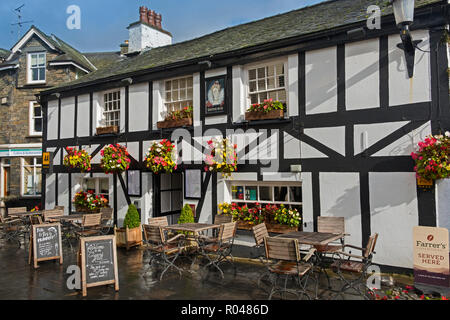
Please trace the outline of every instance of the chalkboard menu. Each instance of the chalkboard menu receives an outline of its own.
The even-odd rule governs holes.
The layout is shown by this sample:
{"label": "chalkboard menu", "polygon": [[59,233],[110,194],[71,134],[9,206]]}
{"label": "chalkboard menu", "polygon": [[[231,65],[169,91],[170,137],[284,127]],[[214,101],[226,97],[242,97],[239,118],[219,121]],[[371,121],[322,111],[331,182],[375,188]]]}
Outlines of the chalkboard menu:
{"label": "chalkboard menu", "polygon": [[33,258],[34,263],[34,267],[37,268],[37,262],[43,261],[59,259],[61,265],[63,261],[62,254],[61,229],[59,223],[55,223],[51,224],[43,224],[33,225],[33,229],[31,235],[29,258],[30,265]]}
{"label": "chalkboard menu", "polygon": [[87,288],[97,286],[115,284],[116,291],[119,291],[118,280],[117,260],[116,247],[116,243],[115,236],[102,236],[98,237],[81,238],[80,246],[82,279],[82,284],[83,296],[87,296]]}

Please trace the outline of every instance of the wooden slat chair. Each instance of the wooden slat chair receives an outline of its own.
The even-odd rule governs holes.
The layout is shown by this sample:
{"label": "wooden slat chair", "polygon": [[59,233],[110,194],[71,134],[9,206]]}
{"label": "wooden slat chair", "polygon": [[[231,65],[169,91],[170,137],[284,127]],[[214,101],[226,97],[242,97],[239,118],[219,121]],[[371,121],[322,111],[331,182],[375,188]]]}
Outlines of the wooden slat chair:
{"label": "wooden slat chair", "polygon": [[30,216],[29,219],[31,225],[35,225],[44,223],[43,222],[42,219],[40,215],[33,215],[35,216]]}
{"label": "wooden slat chair", "polygon": [[110,231],[113,226],[114,222],[113,217],[113,208],[107,207],[105,207],[100,209],[101,218],[100,233],[104,235],[108,235]]}
{"label": "wooden slat chair", "polygon": [[[231,215],[225,215],[221,214],[223,215],[216,215],[214,218],[214,224],[220,225],[223,224],[232,222],[233,218]],[[212,235],[216,237],[218,236],[218,233],[220,229],[214,229]]]}
{"label": "wooden slat chair", "polygon": [[20,213],[27,212],[27,208],[25,207],[11,207],[13,208],[8,208],[7,210],[9,218],[12,215],[10,214],[16,213]]}
{"label": "wooden slat chair", "polygon": [[[341,234],[345,234],[345,217],[325,217],[319,216],[317,222],[318,232],[325,233]],[[336,245],[330,244],[322,246],[315,246],[317,251],[323,253],[331,253],[342,250],[344,243]]]}
{"label": "wooden slat chair", "polygon": [[[305,297],[310,300],[310,297],[306,291],[308,280],[313,269],[312,256],[314,258],[315,248],[311,248],[307,255],[302,259],[300,255],[298,240],[278,237],[265,237],[264,243],[265,243],[266,258],[272,262],[267,264],[271,277],[272,288],[271,288],[268,299],[271,300],[275,293],[280,293],[282,300],[285,292],[294,294],[301,299]],[[298,285],[299,289],[287,289],[288,278],[293,278]],[[277,286],[278,279],[285,276],[284,287]]]}
{"label": "wooden slat chair", "polygon": [[75,234],[79,237],[83,237],[99,235],[100,233],[100,229],[102,216],[101,212],[97,214],[87,214],[83,215],[82,223],[80,224],[73,222],[72,225],[75,226]]}
{"label": "wooden slat chair", "polygon": [[64,210],[54,209],[52,210],[45,210],[43,213],[43,218],[44,223],[51,223],[53,222],[52,218],[64,216]]}
{"label": "wooden slat chair", "polygon": [[20,236],[21,236],[23,227],[24,227],[22,219],[18,218],[8,217],[2,217],[0,214],[0,223],[1,239],[3,239],[9,242],[13,242],[17,241],[19,247],[19,249],[21,245]]}
{"label": "wooden slat chair", "polygon": [[148,221],[149,225],[153,225],[160,226],[164,227],[169,225],[167,217],[157,217],[155,218],[149,218]]}
{"label": "wooden slat chair", "polygon": [[147,251],[150,255],[149,267],[151,267],[154,262],[163,266],[164,268],[159,279],[161,281],[165,273],[171,268],[175,268],[182,277],[181,269],[174,264],[180,254],[185,249],[185,242],[184,244],[185,234],[179,234],[167,240],[162,227],[163,226],[153,225],[143,225],[144,235]]}
{"label": "wooden slat chair", "polygon": [[205,271],[210,265],[214,266],[220,273],[223,280],[224,274],[219,265],[220,263],[225,262],[230,262],[234,267],[234,259],[232,255],[232,250],[234,242],[237,226],[237,222],[231,222],[229,223],[221,224],[217,238],[213,237],[208,237],[200,236],[198,239],[201,254],[210,261],[204,266]]}
{"label": "wooden slat chair", "polygon": [[64,212],[65,208],[64,206],[56,206],[55,205],[54,210],[63,210]]}
{"label": "wooden slat chair", "polygon": [[[264,241],[266,237],[270,237],[266,226],[265,223],[262,223],[257,225],[252,228],[253,234],[255,241],[255,245],[254,247],[256,251],[256,258],[257,258],[265,265],[266,263],[265,256],[263,253],[262,255],[257,252],[261,250],[261,248],[265,250],[265,248]],[[267,272],[261,275],[258,279],[258,285],[260,288],[261,280],[266,276],[270,275],[270,274],[267,270]]]}
{"label": "wooden slat chair", "polygon": [[[337,298],[338,296],[351,289],[362,296],[366,299],[370,299],[370,295],[368,293],[371,288],[368,288],[366,282],[367,274],[367,270],[372,263],[373,254],[377,253],[374,250],[379,235],[376,233],[369,238],[366,248],[362,248],[351,245],[344,245],[344,249],[341,251],[336,253],[340,258],[335,260],[335,262],[331,265],[332,269],[336,272],[343,284],[343,285],[337,294],[332,298]],[[356,255],[351,253],[351,251],[347,252],[343,251],[347,248],[362,251],[362,255]],[[344,276],[344,274],[350,274],[357,275],[352,278],[348,276]]]}

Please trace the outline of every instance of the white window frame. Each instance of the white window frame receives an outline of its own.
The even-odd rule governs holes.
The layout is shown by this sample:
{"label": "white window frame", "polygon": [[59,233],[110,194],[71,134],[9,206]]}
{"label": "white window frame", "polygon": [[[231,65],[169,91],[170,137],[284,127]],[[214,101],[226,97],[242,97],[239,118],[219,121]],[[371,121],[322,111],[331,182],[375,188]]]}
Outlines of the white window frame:
{"label": "white window frame", "polygon": [[[286,93],[286,111],[289,107],[289,88],[288,83],[289,85],[288,72],[288,57],[282,58],[262,61],[255,63],[249,64],[244,66],[244,73],[243,78],[245,86],[245,100],[247,104],[245,107],[246,111],[251,105],[251,101],[250,94],[256,94],[250,92],[250,87],[249,72],[251,69],[255,69],[263,67],[267,67],[269,65],[273,65],[283,63],[284,67],[284,78],[285,86],[284,86]],[[263,91],[256,92],[258,93],[282,90],[279,88],[272,89]]]}
{"label": "white window frame", "polygon": [[[46,83],[47,75],[46,77],[47,69],[47,64],[46,60],[47,56],[45,51],[43,52],[32,52],[27,54],[27,83],[30,84],[44,84]],[[39,55],[41,54],[45,55],[44,56],[44,68],[45,70],[44,75],[44,79],[38,80],[33,80],[32,75],[32,68],[31,63],[32,59],[32,55]]]}
{"label": "white window frame", "polygon": [[41,193],[39,194],[36,193],[36,190],[34,190],[34,194],[25,194],[24,182],[25,180],[25,167],[31,167],[33,168],[33,176],[35,180],[37,176],[36,171],[37,168],[41,168],[41,183],[42,181],[42,164],[37,164],[37,159],[42,158],[40,157],[34,157],[30,156],[32,157],[25,157],[33,159],[33,165],[27,165],[25,166],[25,158],[20,158],[21,166],[21,196],[24,197],[28,197],[32,198],[41,197],[42,193],[42,186],[41,189]]}
{"label": "white window frame", "polygon": [[[291,201],[290,197],[289,187],[297,187],[302,188],[302,182],[263,182],[259,181],[251,182],[234,181],[230,183],[229,187],[230,197],[230,202],[240,204],[250,203],[255,204],[257,203],[262,204],[276,204],[278,205],[283,204],[287,207],[291,206],[302,206],[304,202],[297,202]],[[288,201],[275,201],[274,187],[288,187]],[[264,200],[260,199],[259,187],[272,187],[272,201]],[[246,193],[245,191],[246,187],[258,187],[257,200],[246,200],[245,197]],[[244,187],[244,199],[233,199],[233,194],[232,190],[233,186],[240,187]]]}
{"label": "white window frame", "polygon": [[[122,118],[121,120],[122,98],[122,92],[121,88],[117,88],[117,89],[105,91],[105,92],[100,93],[101,95],[100,99],[101,103],[100,108],[100,120],[101,120],[98,124],[98,126],[102,126],[102,122],[103,122],[105,127],[107,127],[111,125],[111,123],[108,123],[106,117],[106,113],[109,113],[118,112],[118,122],[117,126],[120,130],[121,123]],[[111,93],[117,93],[118,95],[119,107],[117,110],[111,111],[106,111],[106,106],[105,95],[109,94]]]}
{"label": "white window frame", "polygon": [[[187,106],[193,106],[194,102],[194,76],[192,75],[189,75],[185,76],[168,79],[163,80],[163,93],[162,91],[163,97],[163,113],[168,113],[175,110],[169,110],[167,106],[168,104],[179,103],[183,103],[191,101],[191,103],[186,105]],[[171,81],[178,81],[183,79],[186,79],[184,80],[191,79],[192,81],[192,85],[191,89],[192,91],[192,95],[191,99],[185,99],[180,99],[180,95],[178,100],[167,102],[167,88],[166,86],[167,82]],[[187,93],[190,87],[187,86],[187,81],[186,84],[186,98],[187,98]],[[173,93],[173,89],[171,88],[170,92]],[[182,110],[182,106],[181,108],[176,110]]]}
{"label": "white window frame", "polygon": [[[101,195],[105,196],[105,198],[109,199],[109,188],[110,182],[108,177],[96,177],[92,178],[82,178],[81,183],[81,188],[85,193],[86,191],[85,185],[86,187],[89,180],[94,180],[95,184],[95,194],[97,195]],[[100,182],[103,178],[106,181],[108,181],[108,192],[106,193],[101,193],[101,186]]]}
{"label": "white window frame", "polygon": [[34,107],[37,105],[41,106],[36,102],[38,101],[30,101],[29,106],[29,135],[32,136],[42,136],[42,130],[41,132],[35,131],[34,120],[34,119],[38,118],[42,120],[41,129],[43,125],[43,118],[42,105],[41,108],[41,117],[34,117]]}

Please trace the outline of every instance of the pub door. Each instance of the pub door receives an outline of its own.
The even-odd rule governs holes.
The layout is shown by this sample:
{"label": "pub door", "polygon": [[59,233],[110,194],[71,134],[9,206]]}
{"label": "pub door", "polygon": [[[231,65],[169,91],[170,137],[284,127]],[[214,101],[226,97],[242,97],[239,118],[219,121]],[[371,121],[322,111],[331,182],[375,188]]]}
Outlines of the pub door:
{"label": "pub door", "polygon": [[154,217],[167,216],[170,224],[174,224],[177,223],[183,204],[183,192],[182,185],[183,177],[182,173],[174,173],[172,174],[164,174],[154,175],[154,184],[153,188],[154,192],[154,202],[155,208],[154,213]]}

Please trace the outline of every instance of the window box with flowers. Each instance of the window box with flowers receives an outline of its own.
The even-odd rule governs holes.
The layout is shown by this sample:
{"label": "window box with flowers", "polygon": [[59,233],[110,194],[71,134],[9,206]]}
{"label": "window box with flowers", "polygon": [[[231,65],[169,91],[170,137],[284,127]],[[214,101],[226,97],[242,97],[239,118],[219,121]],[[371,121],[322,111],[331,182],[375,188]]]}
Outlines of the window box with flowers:
{"label": "window box with flowers", "polygon": [[206,172],[221,172],[223,177],[230,177],[232,173],[237,171],[237,152],[236,154],[237,145],[232,145],[228,139],[213,139],[208,141],[208,145],[211,150],[210,154],[206,156],[205,162],[206,166],[204,168]]}
{"label": "window box with flowers", "polygon": [[129,169],[130,164],[131,160],[130,160],[128,151],[127,151],[126,147],[122,146],[118,144],[114,145],[111,144],[103,149],[101,152],[102,159],[100,165],[103,170],[106,174],[115,173],[121,173]]}
{"label": "window box with flowers", "polygon": [[87,172],[91,171],[91,157],[86,150],[78,150],[75,148],[66,147],[67,154],[63,160],[63,164],[70,169],[78,169],[82,172]]}
{"label": "window box with flowers", "polygon": [[165,139],[158,143],[155,142],[150,148],[146,156],[145,161],[146,167],[156,174],[163,173],[171,173],[175,170],[177,170],[177,166],[176,159],[174,153],[175,145],[170,141]]}
{"label": "window box with flowers", "polygon": [[108,200],[102,195],[96,195],[92,192],[88,192],[80,191],[75,196],[73,202],[77,212],[81,212],[96,213],[100,212],[100,209],[104,207],[108,207]]}
{"label": "window box with flowers", "polygon": [[168,113],[165,118],[164,121],[157,122],[157,129],[173,128],[187,126],[192,126],[193,124],[193,108],[191,105],[180,110],[176,110]]}
{"label": "window box with flowers", "polygon": [[423,179],[432,183],[434,180],[445,179],[450,177],[450,132],[446,132],[445,135],[432,135],[428,137],[422,142],[418,144],[419,148],[418,152],[411,153],[411,156],[415,162],[414,170],[415,170],[418,181],[423,180]]}
{"label": "window box with flowers", "polygon": [[249,108],[245,114],[245,119],[248,121],[261,120],[276,119],[280,119],[284,118],[285,105],[279,101],[273,101],[273,99],[268,99],[260,103],[255,103]]}

